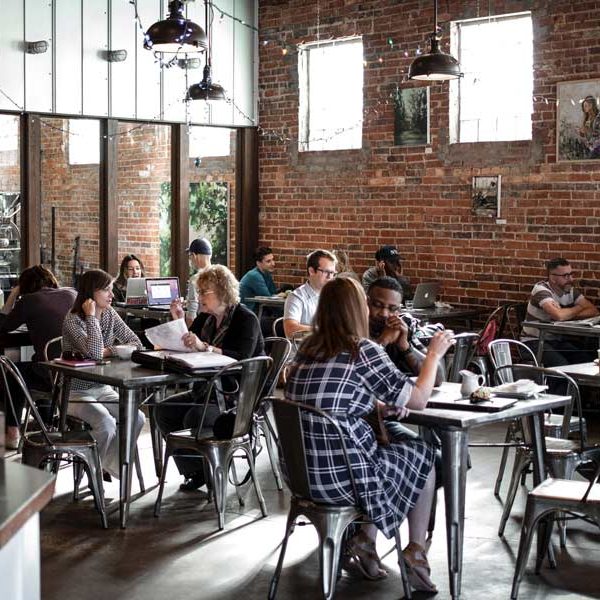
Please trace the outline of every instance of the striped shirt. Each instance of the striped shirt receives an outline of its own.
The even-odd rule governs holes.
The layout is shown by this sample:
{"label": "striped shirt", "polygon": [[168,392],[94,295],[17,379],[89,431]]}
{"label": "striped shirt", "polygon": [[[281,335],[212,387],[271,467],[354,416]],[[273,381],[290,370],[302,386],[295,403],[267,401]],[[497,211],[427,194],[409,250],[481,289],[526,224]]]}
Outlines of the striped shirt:
{"label": "striped shirt", "polygon": [[[82,317],[71,312],[66,315],[63,325],[63,351],[72,351],[77,352],[88,358],[100,361],[103,357],[103,349],[108,348],[114,356],[114,346],[118,344],[134,344],[138,350],[143,347],[141,342],[132,330],[126,325],[113,308],[109,307],[103,311],[99,321],[94,315]],[[97,387],[98,383],[90,382],[72,378],[71,385],[71,390],[84,390]]]}
{"label": "striped shirt", "polygon": [[[569,308],[578,303],[580,299],[584,298],[580,291],[573,288],[568,292],[560,294],[553,290],[549,281],[541,281],[534,285],[527,308],[526,320],[547,323],[553,322],[551,316],[543,309],[543,305],[548,302],[553,301],[557,303],[561,308]],[[536,328],[524,327],[522,339],[527,340],[535,339],[539,338],[539,330]]]}

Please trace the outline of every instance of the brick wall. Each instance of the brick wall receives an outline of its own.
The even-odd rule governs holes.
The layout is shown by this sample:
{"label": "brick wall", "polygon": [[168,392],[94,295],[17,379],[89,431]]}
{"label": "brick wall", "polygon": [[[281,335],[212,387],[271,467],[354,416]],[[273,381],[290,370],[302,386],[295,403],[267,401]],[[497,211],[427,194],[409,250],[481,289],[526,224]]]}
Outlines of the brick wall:
{"label": "brick wall", "polygon": [[[292,141],[278,142],[265,135],[260,140],[260,241],[274,247],[278,261],[277,280],[300,283],[304,272],[304,255],[316,247],[348,249],[354,270],[360,273],[373,263],[374,252],[382,244],[396,244],[405,258],[405,272],[414,282],[435,279],[444,281],[443,298],[448,301],[492,306],[502,300],[525,300],[534,282],[544,276],[543,262],[562,254],[572,261],[587,295],[599,298],[600,162],[556,163],[555,138],[556,107],[553,102],[534,102],[532,142],[448,144],[448,83],[431,83],[431,147],[395,147],[393,103],[384,103],[396,83],[401,84],[413,57],[389,48],[388,37],[405,48],[427,47],[424,42],[433,25],[431,0],[393,1],[320,0],[318,18],[316,2],[260,0],[260,28],[259,111],[261,128],[284,132]],[[298,153],[298,127],[297,56],[293,51],[283,56],[278,40],[293,44],[315,40],[317,17],[320,22],[320,39],[362,34],[367,66],[364,73],[364,103],[367,115],[362,150]],[[488,15],[488,3],[492,14],[505,14],[532,9],[534,25],[534,94],[556,97],[556,82],[600,78],[599,50],[600,6],[597,2],[540,1],[455,1],[439,1],[439,22],[445,23],[443,49],[448,49],[448,21]],[[493,218],[474,215],[471,211],[471,182],[474,175],[501,175],[504,225],[498,225]]]}

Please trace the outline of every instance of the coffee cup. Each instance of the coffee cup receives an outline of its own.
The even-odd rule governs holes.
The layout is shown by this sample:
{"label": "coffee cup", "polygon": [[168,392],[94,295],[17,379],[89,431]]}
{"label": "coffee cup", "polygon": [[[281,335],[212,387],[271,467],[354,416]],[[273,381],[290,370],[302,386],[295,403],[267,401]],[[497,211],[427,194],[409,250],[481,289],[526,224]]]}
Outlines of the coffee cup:
{"label": "coffee cup", "polygon": [[132,345],[119,345],[114,347],[114,350],[119,359],[124,360],[129,360],[134,351],[135,351],[136,347]]}

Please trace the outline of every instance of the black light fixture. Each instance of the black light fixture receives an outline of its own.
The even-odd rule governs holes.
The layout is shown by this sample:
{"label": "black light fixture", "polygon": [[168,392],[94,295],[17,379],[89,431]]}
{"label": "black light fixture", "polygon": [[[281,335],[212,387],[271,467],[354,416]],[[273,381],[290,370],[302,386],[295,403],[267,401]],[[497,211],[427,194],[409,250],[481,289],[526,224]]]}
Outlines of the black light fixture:
{"label": "black light fixture", "polygon": [[434,0],[434,27],[430,39],[431,46],[429,53],[417,57],[412,63],[409,68],[408,79],[431,81],[442,81],[460,78],[463,74],[460,71],[460,66],[457,60],[453,56],[441,52],[439,46],[441,35],[437,21],[437,0]]}
{"label": "black light fixture", "polygon": [[144,37],[144,48],[163,53],[176,53],[180,52],[191,53],[197,53],[204,52],[207,47],[207,38],[205,32],[200,26],[184,17],[184,2],[180,0],[174,0],[169,3],[169,13],[166,19],[154,23],[147,31]]}
{"label": "black light fixture", "polygon": [[[211,0],[205,0],[205,7],[206,23],[208,34],[208,49],[206,57],[206,63],[203,72],[203,78],[201,82],[190,86],[187,92],[187,99],[195,100],[218,101],[226,99],[226,94],[224,88],[220,85],[212,82],[211,68],[212,64],[212,30],[213,12]],[[209,16],[209,7],[210,9],[210,19]]]}

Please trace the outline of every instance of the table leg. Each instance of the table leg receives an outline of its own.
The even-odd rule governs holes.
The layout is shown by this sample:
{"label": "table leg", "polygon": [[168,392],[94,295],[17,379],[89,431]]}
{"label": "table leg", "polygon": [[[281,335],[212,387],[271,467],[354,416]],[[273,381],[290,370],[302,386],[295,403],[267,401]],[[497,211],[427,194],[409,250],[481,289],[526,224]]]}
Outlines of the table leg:
{"label": "table leg", "polygon": [[467,445],[467,431],[456,429],[439,429],[438,433],[440,437],[442,446],[442,465],[444,476],[444,487],[447,539],[448,567],[451,598],[456,600],[460,597],[462,570],[464,524],[466,476],[468,458]]}
{"label": "table leg", "polygon": [[258,307],[257,317],[260,324],[261,320],[264,306],[262,303],[259,303],[259,309]]}
{"label": "table leg", "polygon": [[66,429],[66,424],[68,405],[71,383],[71,378],[66,376],[62,376],[62,383],[60,387],[60,419],[59,430],[63,433]]}
{"label": "table leg", "polygon": [[545,331],[543,330],[539,330],[538,346],[536,360],[537,358],[538,365],[543,366],[543,355],[545,340]]}
{"label": "table leg", "polygon": [[156,424],[155,413],[158,404],[164,400],[165,391],[164,386],[154,391],[152,404],[148,405],[149,411],[150,427],[154,462],[156,475],[160,481],[162,471],[163,439],[161,433]]}
{"label": "table leg", "polygon": [[136,440],[134,432],[135,428],[137,407],[136,394],[134,390],[121,388],[119,395],[119,444],[120,466],[120,522],[121,528],[126,528],[126,526],[131,498],[131,489],[133,466]]}

